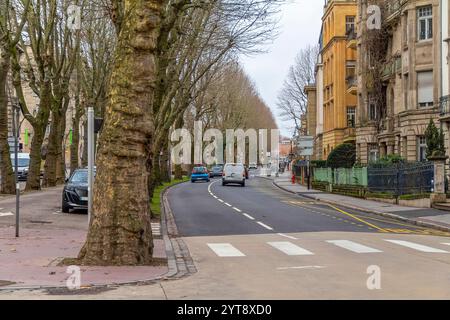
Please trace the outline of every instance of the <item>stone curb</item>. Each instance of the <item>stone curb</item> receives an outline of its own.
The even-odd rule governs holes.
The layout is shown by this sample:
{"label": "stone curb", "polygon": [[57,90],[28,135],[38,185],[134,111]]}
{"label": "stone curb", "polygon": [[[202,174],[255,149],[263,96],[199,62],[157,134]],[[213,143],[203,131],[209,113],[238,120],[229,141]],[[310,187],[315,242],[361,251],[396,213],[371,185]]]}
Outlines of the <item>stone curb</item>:
{"label": "stone curb", "polygon": [[[330,204],[337,205],[351,209],[374,214],[388,218],[389,218],[403,222],[406,222],[417,226],[429,228],[445,232],[450,232],[450,227],[443,226],[438,224],[418,220],[404,217],[399,215],[390,213],[382,212],[365,208],[360,207],[353,205],[345,204],[338,202],[330,200],[324,199],[320,199],[319,197],[315,197],[310,195],[302,194],[302,196],[313,200],[319,201]],[[286,192],[293,194],[298,195],[297,193],[281,186],[274,181],[273,180],[273,185],[278,188]]]}
{"label": "stone curb", "polygon": [[[164,189],[161,194],[163,201],[161,205],[162,212],[161,217],[161,230],[166,250],[169,271],[164,275],[150,279],[134,281],[98,285],[94,284],[83,287],[79,291],[101,289],[113,289],[124,286],[136,286],[151,285],[163,281],[173,280],[182,278],[194,273],[197,271],[190,255],[187,247],[182,239],[178,238],[178,232],[176,228],[175,221],[166,196],[170,188],[186,182],[184,181],[170,186]],[[18,286],[16,287],[8,287],[0,288],[0,292],[29,291],[55,291],[62,290],[61,294],[65,294],[70,293],[74,295],[79,294],[77,290],[70,290],[63,286]],[[170,233],[169,228],[172,229]],[[84,293],[89,294],[89,292]]]}

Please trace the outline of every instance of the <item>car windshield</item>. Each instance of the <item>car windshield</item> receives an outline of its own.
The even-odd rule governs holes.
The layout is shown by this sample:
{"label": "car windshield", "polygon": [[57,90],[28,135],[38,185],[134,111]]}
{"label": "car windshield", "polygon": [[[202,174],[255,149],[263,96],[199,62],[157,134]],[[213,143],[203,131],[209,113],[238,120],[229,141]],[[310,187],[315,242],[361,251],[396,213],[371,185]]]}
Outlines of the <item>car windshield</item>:
{"label": "car windshield", "polygon": [[198,168],[194,168],[193,172],[196,173],[205,173],[206,169],[203,167],[196,167]]}
{"label": "car windshield", "polygon": [[243,170],[244,170],[244,166],[240,164],[235,164],[233,165],[227,165],[226,168],[227,171],[230,171],[234,173],[239,172]]}
{"label": "car windshield", "polygon": [[[18,161],[18,166],[21,167],[29,167],[30,159],[26,158],[19,158]],[[11,157],[12,166],[14,167],[15,163],[15,157]]]}
{"label": "car windshield", "polygon": [[216,171],[221,171],[222,169],[222,167],[213,167],[213,170]]}
{"label": "car windshield", "polygon": [[87,183],[88,181],[88,172],[86,171],[76,171],[73,175],[71,179],[70,180],[71,183]]}

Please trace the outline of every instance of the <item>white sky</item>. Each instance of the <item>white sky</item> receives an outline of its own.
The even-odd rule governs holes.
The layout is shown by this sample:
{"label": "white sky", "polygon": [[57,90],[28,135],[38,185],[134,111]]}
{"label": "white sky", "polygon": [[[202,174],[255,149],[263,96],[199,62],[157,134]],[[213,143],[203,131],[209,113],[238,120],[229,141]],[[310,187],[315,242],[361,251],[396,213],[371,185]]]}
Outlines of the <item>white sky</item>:
{"label": "white sky", "polygon": [[294,0],[283,6],[281,14],[282,14],[279,27],[280,34],[273,44],[268,47],[268,53],[263,54],[253,57],[242,57],[241,60],[246,71],[255,84],[261,96],[277,118],[278,125],[283,135],[290,137],[293,131],[293,124],[288,122],[283,122],[278,115],[279,113],[276,105],[278,93],[282,87],[283,82],[294,59],[300,49],[308,45],[314,45],[318,42],[319,38],[324,2],[323,0]]}

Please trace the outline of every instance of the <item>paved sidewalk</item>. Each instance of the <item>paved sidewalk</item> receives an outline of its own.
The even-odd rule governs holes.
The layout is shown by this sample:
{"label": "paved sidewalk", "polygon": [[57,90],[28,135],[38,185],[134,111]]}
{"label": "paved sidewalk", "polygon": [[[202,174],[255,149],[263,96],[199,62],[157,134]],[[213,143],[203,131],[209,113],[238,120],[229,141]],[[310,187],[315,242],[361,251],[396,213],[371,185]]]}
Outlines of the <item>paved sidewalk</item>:
{"label": "paved sidewalk", "polygon": [[[0,289],[5,289],[43,287],[65,287],[68,278],[67,267],[56,266],[64,258],[75,258],[83,244],[86,236],[86,231],[65,229],[22,229],[20,238],[16,239],[14,235],[14,228],[0,228]],[[87,287],[97,285],[108,285],[150,280],[162,276],[168,272],[167,264],[160,266],[128,267],[81,267],[81,287]],[[155,257],[165,259],[166,255],[164,240],[155,239]]]}
{"label": "paved sidewalk", "polygon": [[[87,215],[82,212],[73,212],[69,214],[65,214],[60,211],[61,188],[54,188],[39,192],[26,194],[21,197],[20,238],[15,238],[15,216],[11,213],[15,212],[15,197],[0,197],[0,290],[11,290],[16,288],[65,287],[70,274],[66,273],[67,268],[56,266],[64,258],[76,258],[85,240],[87,231]],[[109,285],[147,281],[167,276],[170,271],[167,262],[161,265],[140,267],[81,267],[81,285],[85,287],[96,285]],[[154,236],[154,257],[163,259],[167,259],[166,243],[163,239],[159,223],[152,225]]]}
{"label": "paved sidewalk", "polygon": [[273,180],[274,184],[283,190],[313,199],[318,200],[332,204],[339,205],[362,211],[371,212],[405,221],[415,224],[439,229],[449,231],[450,229],[450,213],[434,209],[428,209],[407,207],[369,200],[362,199],[353,197],[323,192],[316,190],[307,190],[307,187],[297,184],[292,184],[291,177],[293,176],[289,170]]}

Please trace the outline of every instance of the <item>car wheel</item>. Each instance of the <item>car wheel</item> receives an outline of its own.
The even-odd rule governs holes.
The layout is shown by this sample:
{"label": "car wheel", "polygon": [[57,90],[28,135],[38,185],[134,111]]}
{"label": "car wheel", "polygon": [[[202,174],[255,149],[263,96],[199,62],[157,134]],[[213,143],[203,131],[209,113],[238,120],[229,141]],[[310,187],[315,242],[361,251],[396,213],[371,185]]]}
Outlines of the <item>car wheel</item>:
{"label": "car wheel", "polygon": [[246,185],[245,181],[245,179],[241,184],[242,187],[245,187],[245,183]]}
{"label": "car wheel", "polygon": [[70,213],[70,209],[72,208],[63,201],[62,204],[62,212],[65,213]]}
{"label": "car wheel", "polygon": [[222,186],[226,186],[226,184],[223,180],[222,182]]}
{"label": "car wheel", "polygon": [[195,183],[195,181],[193,180],[191,180],[191,183]]}

